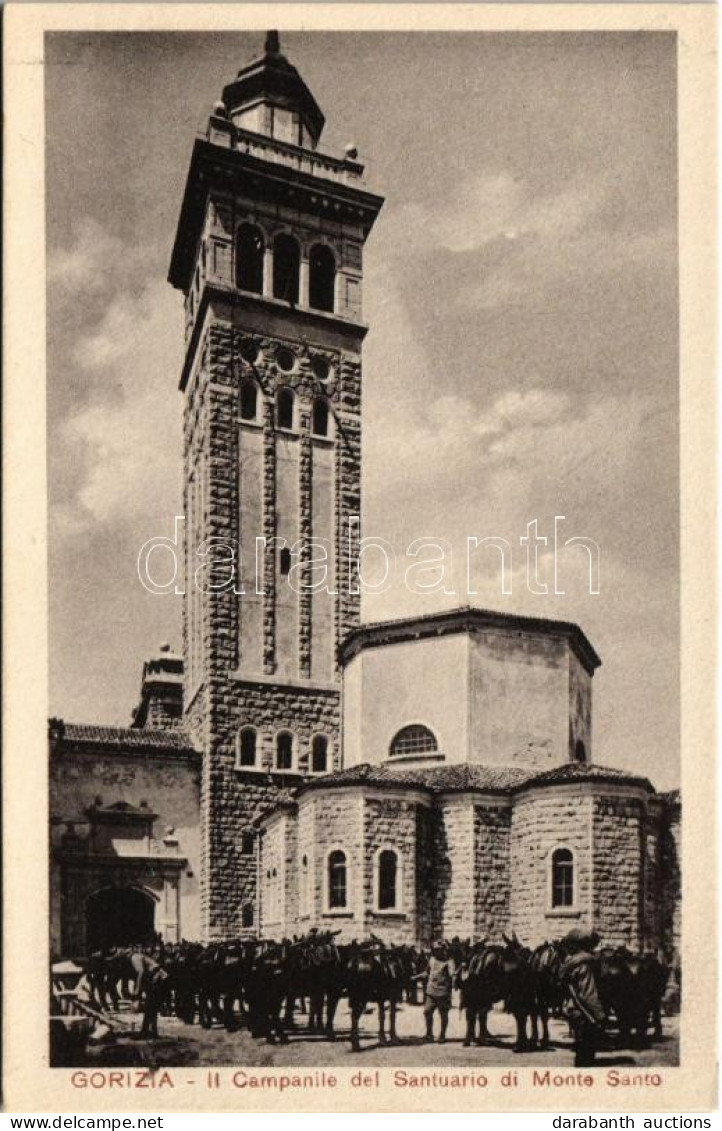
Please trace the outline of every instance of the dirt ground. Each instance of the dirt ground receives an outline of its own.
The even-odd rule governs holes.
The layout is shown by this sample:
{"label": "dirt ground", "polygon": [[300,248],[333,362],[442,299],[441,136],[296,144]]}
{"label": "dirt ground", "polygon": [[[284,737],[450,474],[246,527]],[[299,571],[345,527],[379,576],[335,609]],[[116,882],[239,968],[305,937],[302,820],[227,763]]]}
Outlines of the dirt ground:
{"label": "dirt ground", "polygon": [[[155,1041],[137,1040],[131,1034],[119,1038],[114,1044],[95,1048],[82,1058],[82,1066],[111,1067],[122,1065],[142,1065],[152,1068],[170,1066],[259,1067],[320,1066],[366,1067],[416,1066],[471,1067],[487,1065],[506,1066],[573,1066],[573,1052],[566,1023],[553,1019],[550,1024],[551,1048],[514,1055],[513,1047],[515,1032],[514,1020],[497,1008],[489,1016],[490,1042],[482,1047],[463,1048],[463,1019],[457,1007],[451,1011],[446,1044],[424,1042],[425,1023],[420,1006],[405,1004],[399,1008],[397,1019],[398,1043],[393,1046],[379,1045],[376,1007],[370,1007],[362,1020],[362,1052],[354,1055],[349,1044],[350,1021],[345,1003],[339,1004],[335,1043],[304,1032],[305,1018],[299,1013],[286,1045],[272,1044],[251,1037],[245,1028],[230,1034],[217,1023],[209,1031],[165,1016],[159,1019],[159,1039]],[[663,1038],[644,1050],[608,1049],[598,1055],[599,1066],[653,1067],[672,1066],[679,1064],[679,1033],[678,1016],[663,1018]],[[142,1018],[129,1007],[114,1016],[124,1027],[139,1030]]]}

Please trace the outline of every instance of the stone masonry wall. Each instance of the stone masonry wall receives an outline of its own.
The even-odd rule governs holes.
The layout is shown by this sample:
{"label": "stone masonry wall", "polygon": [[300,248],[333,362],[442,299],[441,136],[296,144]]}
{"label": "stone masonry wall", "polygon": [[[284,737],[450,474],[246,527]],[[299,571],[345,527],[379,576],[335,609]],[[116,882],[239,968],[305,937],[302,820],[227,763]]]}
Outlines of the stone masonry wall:
{"label": "stone masonry wall", "polygon": [[[299,684],[274,684],[275,646],[274,554],[268,554],[263,619],[265,684],[244,684],[234,673],[243,665],[238,646],[243,603],[230,587],[210,588],[197,601],[192,626],[186,609],[185,649],[195,655],[198,687],[192,690],[188,724],[201,742],[205,753],[202,786],[202,888],[203,930],[206,937],[228,937],[237,933],[241,906],[255,896],[256,873],[253,861],[239,851],[243,833],[261,808],[270,808],[289,775],[262,776],[236,770],[236,737],[240,725],[251,724],[259,729],[261,765],[269,766],[276,731],[288,728],[297,738],[296,770],[307,770],[311,739],[316,732],[329,737],[331,759],[339,764],[340,692],[316,689],[300,677],[308,670],[309,628],[302,620],[299,631]],[[211,322],[198,350],[203,361],[190,388],[186,416],[186,446],[188,474],[192,451],[196,475],[203,474],[203,515],[193,537],[240,540],[238,497],[238,395],[245,364],[240,353],[244,335],[230,326]],[[358,504],[360,441],[349,420],[349,441],[338,442],[343,471],[335,478],[342,507]],[[327,390],[329,396],[338,395],[342,414],[353,415],[355,383],[358,409],[359,363],[350,375],[338,359],[336,388]],[[271,538],[275,531],[273,478],[266,473],[275,466],[275,454],[267,442],[264,496],[264,533]],[[273,438],[273,398],[278,371],[270,360],[260,379],[266,397],[266,436]],[[358,618],[358,597],[353,598],[337,611],[336,632],[346,631]],[[308,361],[301,371],[302,380],[309,380]],[[225,566],[213,576],[224,578]],[[269,343],[263,341],[264,348],[271,357]],[[200,643],[189,637],[200,633]]]}
{"label": "stone masonry wall", "polygon": [[439,876],[444,874],[446,863],[437,857],[434,846],[442,840],[438,833],[438,827],[441,823],[441,816],[437,808],[418,805],[416,813],[416,857],[417,943],[421,946],[428,947],[436,936],[440,934],[440,916],[438,904]]}
{"label": "stone masonry wall", "polygon": [[[179,874],[179,932],[190,940],[200,936],[199,891],[200,852],[199,835],[199,766],[197,757],[135,751],[126,753],[99,748],[79,751],[61,747],[52,753],[50,761],[50,830],[52,871],[51,940],[54,953],[62,954],[61,921],[65,935],[79,941],[71,952],[83,954],[86,916],[85,898],[93,891],[90,880],[66,897],[67,903],[61,908],[61,859],[66,838],[71,834],[76,843],[75,858],[87,864],[86,872],[89,878],[92,853],[89,842],[90,826],[88,811],[99,797],[105,806],[123,802],[138,807],[144,802],[157,816],[152,833],[161,848],[187,860],[187,865]],[[128,862],[127,877],[129,883],[147,884],[148,869]],[[166,849],[162,842],[172,827],[173,849]],[[108,886],[108,872],[97,887]]]}
{"label": "stone masonry wall", "polygon": [[[186,608],[184,631],[187,669],[193,672],[191,722],[205,752],[202,788],[202,897],[204,932],[208,937],[224,937],[236,932],[241,905],[255,895],[255,872],[250,861],[238,854],[242,831],[262,807],[270,807],[284,782],[235,771],[236,730],[244,723],[256,726],[260,732],[262,758],[268,763],[276,730],[289,729],[298,736],[297,770],[307,769],[311,735],[324,732],[331,741],[331,758],[339,761],[339,693],[315,691],[303,680],[310,670],[308,609],[302,601],[298,635],[298,687],[272,684],[276,663],[275,552],[267,554],[264,574],[263,635],[264,674],[270,683],[256,687],[240,683],[233,673],[244,666],[239,646],[243,601],[229,585],[186,597],[195,602],[191,616]],[[186,410],[186,476],[202,476],[202,515],[193,525],[192,542],[216,538],[240,543],[238,428],[240,379],[250,372],[259,383],[264,400],[264,447],[263,532],[269,539],[275,535],[275,430],[273,409],[276,384],[290,384],[306,405],[298,418],[306,430],[310,427],[308,406],[317,390],[311,367],[311,354],[320,353],[296,341],[248,335],[236,327],[210,320],[198,347],[199,365],[190,385]],[[344,515],[360,509],[360,363],[357,355],[335,354],[330,358],[332,377],[324,391],[334,404],[339,417],[336,482],[337,579],[336,641],[358,622],[359,597],[349,593],[345,570]],[[293,374],[282,373],[274,361],[277,346],[291,347],[301,360]],[[301,460],[301,498],[310,506],[310,459]],[[259,368],[242,359],[241,350],[255,338],[263,360]],[[308,531],[310,515],[302,516],[301,531]],[[224,565],[212,576],[224,579]]]}
{"label": "stone masonry wall", "polygon": [[[593,799],[579,786],[549,788],[519,795],[515,798],[511,821],[510,856],[510,926],[525,944],[533,947],[543,941],[561,936],[574,927],[591,928],[592,910],[592,835]],[[569,848],[574,853],[575,875],[575,903],[571,909],[552,909],[550,879],[551,853],[559,847]]]}
{"label": "stone masonry wall", "polygon": [[507,804],[474,804],[474,937],[492,942],[501,942],[501,934],[509,930],[511,806]]}
{"label": "stone masonry wall", "polygon": [[[320,791],[301,803],[312,805],[314,826],[312,884],[313,922],[322,930],[339,931],[339,942],[346,942],[364,937],[363,885],[364,881],[364,849],[363,844],[364,826],[363,797],[354,789],[340,789],[336,791]],[[330,911],[325,905],[327,859],[329,851],[340,847],[347,855],[347,881],[350,907],[343,911]]]}
{"label": "stone masonry wall", "polygon": [[643,928],[642,943],[644,949],[657,951],[662,944],[664,906],[662,896],[662,869],[663,815],[662,804],[656,799],[650,799],[647,808],[642,833],[643,898],[642,909]]}
{"label": "stone masonry wall", "polygon": [[441,817],[434,830],[434,855],[437,861],[437,901],[435,918],[439,933],[448,939],[457,936],[464,938],[473,936],[474,930],[475,885],[474,868],[474,812],[472,799],[467,796],[452,795],[439,801]]}
{"label": "stone masonry wall", "polygon": [[622,795],[595,796],[593,810],[594,832],[594,926],[605,944],[626,946],[635,951],[643,946],[644,831],[646,819],[645,803],[640,799]]}
{"label": "stone masonry wall", "polygon": [[661,847],[660,901],[662,905],[662,946],[667,957],[679,959],[681,951],[681,881],[681,817],[679,801],[675,800],[665,805],[665,812],[661,830]]}
{"label": "stone masonry wall", "polygon": [[[365,912],[365,934],[371,932],[390,943],[415,943],[417,935],[416,912],[416,891],[417,881],[416,868],[417,802],[384,796],[383,798],[366,798],[364,809],[364,870],[363,897]],[[376,909],[376,852],[383,848],[392,848],[398,853],[401,863],[400,892],[400,911],[380,911]]]}

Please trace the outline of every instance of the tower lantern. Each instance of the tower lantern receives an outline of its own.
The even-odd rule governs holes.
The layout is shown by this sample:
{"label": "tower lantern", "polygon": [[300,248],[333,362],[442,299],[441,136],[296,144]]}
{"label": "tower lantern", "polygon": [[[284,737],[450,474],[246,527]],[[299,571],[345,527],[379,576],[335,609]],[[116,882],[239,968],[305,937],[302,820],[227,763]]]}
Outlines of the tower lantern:
{"label": "tower lantern", "polygon": [[[256,929],[256,866],[251,831],[255,817],[278,799],[279,791],[309,774],[328,772],[340,765],[340,642],[359,622],[359,597],[349,579],[348,537],[360,512],[361,396],[361,348],[366,333],[361,306],[363,245],[384,202],[366,189],[355,151],[336,158],[316,150],[325,118],[298,71],[281,53],[277,32],[268,32],[264,55],[239,71],[212,112],[205,132],[195,139],[170,267],[169,282],[184,293],[186,348],[180,384],[185,398],[184,500],[187,584],[184,608],[185,724],[204,751],[201,797],[203,927],[207,937],[229,936]],[[232,577],[227,558],[236,546],[236,572]]]}
{"label": "tower lantern", "polygon": [[232,120],[238,127],[288,143],[315,149],[323,128],[325,119],[315,99],[297,71],[281,53],[278,31],[268,31],[266,38],[264,55],[240,70],[235,80],[224,88],[223,101]]}

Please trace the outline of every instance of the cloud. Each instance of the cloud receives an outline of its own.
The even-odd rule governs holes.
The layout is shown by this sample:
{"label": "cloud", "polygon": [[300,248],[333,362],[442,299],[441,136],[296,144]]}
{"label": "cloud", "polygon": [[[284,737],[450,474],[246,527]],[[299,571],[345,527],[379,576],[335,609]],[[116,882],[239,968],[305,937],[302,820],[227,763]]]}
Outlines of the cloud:
{"label": "cloud", "polygon": [[440,248],[457,253],[474,251],[500,240],[510,243],[534,237],[546,240],[567,238],[584,227],[599,209],[605,197],[602,184],[570,184],[550,194],[538,194],[530,184],[506,171],[492,173],[483,172],[460,182],[454,194],[427,204],[414,203],[398,209],[398,227],[413,235],[413,244],[419,251]]}
{"label": "cloud", "polygon": [[47,272],[48,283],[54,293],[60,296],[69,292],[69,297],[75,298],[78,292],[91,288],[117,286],[119,273],[126,276],[139,265],[140,249],[127,246],[119,237],[110,232],[91,217],[80,217],[74,225],[69,246],[58,246],[51,248],[48,255]]}
{"label": "cloud", "polygon": [[[588,288],[603,276],[636,270],[674,272],[677,233],[668,226],[642,232],[631,226],[614,204],[617,187],[611,178],[573,179],[552,192],[541,192],[535,184],[504,171],[478,173],[461,182],[454,192],[427,203],[415,203],[398,208],[389,227],[395,232],[388,249],[398,263],[408,264],[409,257],[424,259],[444,254],[453,258],[458,281],[449,294],[452,304],[462,309],[492,310],[512,305],[554,306],[550,290]],[[447,286],[442,262],[428,267]],[[419,269],[420,279],[429,273]]]}
{"label": "cloud", "polygon": [[139,538],[149,523],[169,522],[180,509],[181,398],[176,388],[181,359],[178,299],[163,281],[156,279],[145,282],[135,296],[121,292],[110,302],[100,323],[87,327],[72,347],[72,365],[83,374],[73,382],[78,394],[71,402],[54,443],[54,465],[66,480],[66,492],[56,483],[60,498],[53,517],[59,534],[71,536],[113,523],[137,528]]}

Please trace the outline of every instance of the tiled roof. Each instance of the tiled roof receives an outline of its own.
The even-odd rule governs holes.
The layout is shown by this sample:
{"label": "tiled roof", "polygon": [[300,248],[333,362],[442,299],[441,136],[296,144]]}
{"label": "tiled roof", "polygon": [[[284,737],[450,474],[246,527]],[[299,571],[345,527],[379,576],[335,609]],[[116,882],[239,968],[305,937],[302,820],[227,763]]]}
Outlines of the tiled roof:
{"label": "tiled roof", "polygon": [[647,778],[619,769],[591,764],[573,763],[566,763],[551,769],[531,776],[525,784],[531,786],[579,781],[596,781],[617,782],[629,785],[639,785],[654,792],[653,786]]}
{"label": "tiled roof", "polygon": [[647,779],[619,769],[575,763],[568,763],[540,773],[528,768],[480,765],[465,763],[432,768],[400,769],[389,764],[375,765],[364,763],[304,783],[298,791],[364,784],[393,785],[424,789],[433,794],[449,792],[479,791],[511,794],[527,787],[549,785],[580,781],[601,781],[643,786],[653,792],[653,787]]}
{"label": "tiled roof", "polygon": [[458,764],[440,767],[423,771],[430,787],[435,792],[460,791],[471,789],[498,792],[510,792],[516,787],[526,782],[532,774],[530,770],[517,767],[497,767],[485,765]]}
{"label": "tiled roof", "polygon": [[188,735],[179,730],[167,730],[148,728],[118,727],[89,724],[74,724],[51,720],[51,736],[65,743],[110,748],[116,750],[146,750],[176,752],[194,752],[194,747]]}

